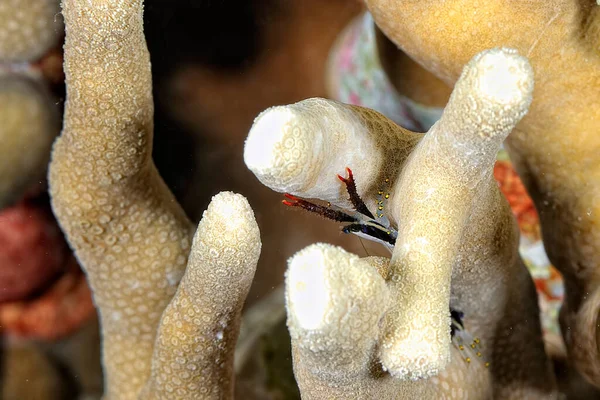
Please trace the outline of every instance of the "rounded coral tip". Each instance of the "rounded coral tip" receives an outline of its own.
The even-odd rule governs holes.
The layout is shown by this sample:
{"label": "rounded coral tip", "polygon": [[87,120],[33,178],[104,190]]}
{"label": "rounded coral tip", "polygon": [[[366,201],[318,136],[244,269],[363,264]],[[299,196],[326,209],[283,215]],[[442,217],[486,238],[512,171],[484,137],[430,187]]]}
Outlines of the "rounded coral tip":
{"label": "rounded coral tip", "polygon": [[288,322],[292,330],[320,331],[324,333],[338,332],[340,336],[335,340],[343,342],[351,329],[355,338],[373,338],[375,334],[373,330],[385,309],[388,294],[388,290],[383,279],[372,266],[357,256],[349,253],[338,247],[325,244],[314,244],[299,252],[290,260],[286,278],[287,304],[289,317]]}
{"label": "rounded coral tip", "polygon": [[479,53],[467,66],[464,73],[465,80],[473,80],[473,90],[480,96],[492,102],[509,106],[513,105],[523,111],[530,105],[533,89],[533,71],[529,62],[525,57],[519,55],[516,50],[507,48],[497,48]]}
{"label": "rounded coral tip", "polygon": [[254,218],[254,213],[247,200],[244,196],[231,192],[220,192],[212,198],[211,202],[204,214],[205,217],[210,216],[211,219],[219,220],[224,222],[222,228],[226,230],[221,233],[235,233],[241,229],[245,229],[249,226],[255,229],[256,225]]}
{"label": "rounded coral tip", "polygon": [[292,317],[302,329],[312,330],[321,328],[325,321],[325,317],[330,306],[331,300],[331,288],[327,281],[328,256],[330,252],[327,245],[314,245],[300,252],[290,260],[287,276],[287,287],[288,309]]}
{"label": "rounded coral tip", "polygon": [[531,103],[534,82],[533,77],[533,71],[529,62],[525,57],[519,55],[516,50],[505,48],[496,48],[478,53],[465,67],[456,85],[442,119],[449,129],[456,132],[464,132],[460,134],[463,138],[472,137],[478,144],[480,138],[496,138],[501,141],[507,136],[526,113]]}
{"label": "rounded coral tip", "polygon": [[303,185],[299,184],[309,172],[313,163],[311,147],[313,143],[312,138],[319,129],[314,126],[315,121],[304,114],[304,107],[300,104],[273,107],[263,112],[256,118],[247,138],[244,151],[244,160],[247,166],[257,177],[261,182],[274,190],[282,192],[299,190],[300,186],[290,190],[290,185]]}

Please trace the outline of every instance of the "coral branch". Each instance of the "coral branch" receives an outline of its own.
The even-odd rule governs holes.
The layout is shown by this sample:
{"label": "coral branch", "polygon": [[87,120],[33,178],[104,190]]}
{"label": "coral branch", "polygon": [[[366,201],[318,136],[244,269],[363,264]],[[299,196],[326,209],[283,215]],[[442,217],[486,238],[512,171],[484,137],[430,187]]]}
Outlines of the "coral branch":
{"label": "coral branch", "polygon": [[[364,373],[364,365],[368,364],[375,350],[379,334],[378,323],[383,315],[389,296],[389,292],[384,280],[368,262],[331,245],[315,244],[297,253],[289,262],[289,267],[286,277],[286,300],[288,312],[288,323],[294,347],[294,355],[296,362],[296,374],[307,377],[299,381],[301,390],[307,392],[312,384],[322,385],[329,380],[334,380],[336,384],[350,388],[356,384],[355,377]],[[310,370],[324,369],[327,375],[313,379]],[[331,397],[323,392],[319,398]]]}
{"label": "coral branch", "polygon": [[348,167],[360,172],[355,181],[357,191],[371,211],[376,203],[375,196],[363,196],[383,184],[385,178],[394,178],[403,161],[422,136],[402,129],[372,110],[344,105],[336,102],[315,98],[290,105],[270,108],[258,116],[248,135],[244,152],[245,163],[263,184],[278,192],[288,192],[303,198],[317,198],[347,209],[352,209],[345,186],[339,184],[336,174]]}
{"label": "coral branch", "polygon": [[76,255],[87,274],[101,318],[107,398],[134,399],[149,377],[156,328],[161,314],[174,294],[185,267],[193,230],[192,225],[162,181],[151,161],[152,125],[153,112],[149,58],[142,29],[142,1],[118,1],[109,3],[99,0],[88,2],[64,0],[63,7],[67,33],[65,47],[65,69],[67,93],[63,133],[55,143],[49,175],[53,209]]}
{"label": "coral branch", "polygon": [[396,379],[383,371],[380,363],[374,359],[379,348],[380,325],[390,298],[390,291],[383,278],[389,273],[389,259],[377,257],[360,258],[332,245],[315,244],[299,252],[290,260],[286,280],[286,298],[288,313],[288,325],[292,338],[295,374],[304,399],[337,398],[444,398],[452,393],[462,397],[486,398],[490,396],[489,378],[482,363],[467,366],[455,349],[450,373],[443,373],[434,381],[413,382]]}
{"label": "coral branch", "polygon": [[157,337],[150,383],[140,398],[167,399],[171,398],[188,399],[233,399],[233,356],[239,329],[241,311],[253,278],[261,247],[259,232],[250,206],[242,196],[227,192],[223,192],[213,198],[199,225],[194,239],[186,272],[173,299],[163,314]]}
{"label": "coral branch", "polygon": [[[503,140],[525,113],[530,102],[533,87],[532,72],[526,59],[509,50],[492,50],[478,55],[465,67],[441,119],[428,133],[415,150],[403,171],[395,190],[395,198],[405,197],[413,200],[394,203],[391,207],[395,219],[400,221],[397,240],[392,257],[391,283],[395,297],[392,308],[387,314],[386,333],[382,351],[383,365],[394,375],[402,375],[407,368],[411,377],[432,376],[442,370],[449,359],[449,320],[448,309],[452,269],[456,261],[462,236],[474,207],[484,207],[494,201],[491,176],[496,154]],[[403,326],[416,314],[420,314],[419,323],[432,328],[428,341],[423,341],[420,329],[407,329]]]}
{"label": "coral branch", "polygon": [[225,193],[216,196],[199,227],[183,282],[177,287],[184,273],[193,232],[192,225],[160,177],[151,159],[153,105],[149,58],[142,29],[142,1],[64,0],[63,8],[66,24],[65,65],[67,96],[63,134],[55,143],[49,177],[53,209],[89,279],[101,318],[103,338],[103,360],[105,371],[105,396],[109,399],[130,399],[147,398],[197,398],[199,392],[207,398],[231,398],[233,349],[238,333],[240,312],[256,267],[260,246],[257,226],[248,204],[241,196]]}

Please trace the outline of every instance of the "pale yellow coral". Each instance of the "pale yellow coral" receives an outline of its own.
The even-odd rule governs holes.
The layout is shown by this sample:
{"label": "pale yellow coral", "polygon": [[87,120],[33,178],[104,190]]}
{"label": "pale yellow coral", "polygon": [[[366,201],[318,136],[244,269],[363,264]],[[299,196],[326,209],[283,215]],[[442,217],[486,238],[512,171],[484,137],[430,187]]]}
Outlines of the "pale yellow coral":
{"label": "pale yellow coral", "polygon": [[254,219],[254,214],[243,196],[225,192],[214,197],[198,227],[186,271],[176,294],[163,314],[156,341],[151,378],[148,386],[140,397],[144,399],[198,399],[233,398],[233,355],[239,329],[241,311],[253,278],[261,248],[258,227]]}
{"label": "pale yellow coral", "polygon": [[34,61],[48,51],[52,46],[56,45],[58,40],[62,35],[63,27],[59,12],[59,0],[0,0],[0,62],[17,62]]}
{"label": "pale yellow coral", "polygon": [[467,0],[433,1],[411,0],[366,0],[367,4],[379,26],[388,37],[423,66],[450,85],[454,84],[466,62],[475,54],[483,49],[495,46],[511,46],[528,56],[535,70],[536,90],[530,111],[506,142],[511,158],[539,212],[545,248],[552,263],[558,268],[565,278],[566,298],[561,313],[561,326],[571,360],[590,381],[600,387],[600,342],[595,333],[600,309],[600,184],[600,134],[600,57],[598,50],[600,39],[600,7],[592,0],[573,1],[557,0],[506,1],[502,0],[483,1]]}
{"label": "pale yellow coral", "polygon": [[253,276],[260,249],[258,230],[252,211],[244,198],[228,192],[215,196],[200,225],[193,243],[191,243],[194,228],[160,177],[151,159],[153,106],[149,56],[143,37],[142,0],[64,0],[63,9],[66,24],[65,63],[67,98],[63,131],[54,147],[49,176],[53,210],[88,277],[101,318],[105,377],[105,398],[110,399],[161,398],[231,398],[232,392],[233,350],[239,327],[239,314]]}
{"label": "pale yellow coral", "polygon": [[[262,182],[274,189],[305,197],[315,197],[348,208],[345,190],[334,177],[347,166],[353,169],[359,194],[374,211],[379,191],[390,194],[386,214],[399,230],[387,279],[390,299],[383,321],[377,357],[384,368],[394,377],[415,379],[439,375],[450,361],[449,305],[465,313],[467,325],[487,343],[495,395],[502,397],[549,394],[553,386],[541,340],[535,293],[531,280],[517,255],[518,232],[508,206],[491,175],[496,153],[502,141],[525,113],[531,100],[532,72],[527,61],[513,50],[497,49],[481,53],[465,68],[442,118],[425,136],[406,131],[375,112],[330,101],[315,99],[266,111],[257,118],[246,141],[245,162]],[[330,373],[328,368],[319,378],[316,367],[310,370],[307,386]],[[457,372],[454,358],[448,373]],[[420,383],[410,387],[422,394]],[[462,382],[453,387],[464,389],[467,383]],[[333,381],[328,386],[336,389],[339,382]],[[296,359],[296,373],[302,368]],[[518,305],[521,313],[512,311]],[[483,298],[494,299],[484,304]]]}
{"label": "pale yellow coral", "polygon": [[31,80],[11,74],[0,75],[0,187],[0,209],[14,201],[20,199],[26,190],[36,181],[42,181],[49,158],[51,145],[59,129],[57,112],[47,92],[40,84]]}

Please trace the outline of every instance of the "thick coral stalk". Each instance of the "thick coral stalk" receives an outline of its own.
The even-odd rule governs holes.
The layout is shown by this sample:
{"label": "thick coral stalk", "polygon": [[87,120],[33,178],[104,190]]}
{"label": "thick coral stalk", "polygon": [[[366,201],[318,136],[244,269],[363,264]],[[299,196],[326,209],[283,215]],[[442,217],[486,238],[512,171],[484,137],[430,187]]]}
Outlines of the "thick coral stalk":
{"label": "thick coral stalk", "polygon": [[143,38],[142,0],[65,0],[62,5],[66,23],[65,64],[67,95],[63,134],[55,143],[49,175],[53,209],[89,280],[101,318],[105,377],[105,395],[107,399],[180,398],[231,398],[233,346],[237,337],[240,311],[254,273],[260,249],[257,226],[249,206],[242,196],[225,193],[215,197],[198,230],[185,276],[185,269],[194,228],[160,177],[151,159],[153,105],[149,55]]}
{"label": "thick coral stalk", "polygon": [[67,91],[63,133],[54,146],[49,178],[53,209],[78,259],[86,271],[100,315],[103,332],[103,358],[108,398],[134,399],[149,376],[156,327],[162,312],[175,292],[184,270],[194,228],[163,182],[151,161],[153,104],[149,57],[142,29],[142,1],[65,0],[63,4],[66,32],[64,63]]}
{"label": "thick coral stalk", "polygon": [[[412,199],[394,202],[391,211],[399,222],[398,237],[392,258],[391,284],[393,293],[397,294],[393,308],[388,313],[386,335],[382,350],[382,363],[394,375],[407,368],[411,377],[436,375],[445,365],[449,359],[448,310],[451,272],[457,256],[462,234],[467,226],[472,208],[488,202],[494,181],[490,179],[496,155],[503,140],[527,111],[533,87],[532,72],[528,62],[510,50],[496,50],[477,55],[465,68],[440,121],[430,130],[414,151],[403,170],[395,190],[395,198]],[[424,341],[419,329],[408,330],[401,326],[411,320],[410,315],[421,314],[419,323],[432,328],[428,341]]]}

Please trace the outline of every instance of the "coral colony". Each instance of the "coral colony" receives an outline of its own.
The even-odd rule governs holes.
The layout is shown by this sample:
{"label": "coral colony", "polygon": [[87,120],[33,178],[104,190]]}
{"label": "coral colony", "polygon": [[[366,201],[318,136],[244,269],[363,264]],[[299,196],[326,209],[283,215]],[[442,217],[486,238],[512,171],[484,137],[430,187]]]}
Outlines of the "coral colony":
{"label": "coral colony", "polygon": [[[541,339],[535,291],[528,273],[517,254],[518,233],[512,215],[491,174],[497,152],[503,140],[527,111],[533,90],[532,71],[528,61],[511,49],[495,49],[478,54],[465,68],[440,121],[424,135],[404,130],[377,112],[321,99],[310,99],[297,104],[269,109],[257,118],[249,134],[244,155],[246,163],[260,181],[274,190],[300,197],[321,199],[343,209],[353,208],[345,188],[332,172],[352,168],[357,193],[371,210],[378,210],[380,188],[390,179],[386,217],[398,232],[391,260],[378,261],[388,265],[377,274],[365,275],[369,264],[337,248],[318,244],[299,253],[291,260],[286,280],[289,327],[293,342],[296,377],[303,395],[308,398],[348,398],[359,392],[365,397],[454,397],[495,395],[509,397],[548,396],[555,388]],[[459,347],[451,346],[451,320],[449,307],[464,314],[464,326],[480,342],[490,364],[467,362]],[[480,300],[488,297],[496,300],[489,303]],[[379,366],[379,374],[373,374],[373,366]]]}
{"label": "coral colony", "polygon": [[[296,379],[304,399],[402,398],[557,399],[556,383],[543,345],[535,287],[518,253],[519,232],[513,216],[492,175],[496,154],[508,134],[510,150],[540,211],[549,255],[565,275],[568,289],[563,321],[571,332],[567,342],[570,358],[591,383],[600,384],[600,371],[595,332],[598,297],[594,279],[598,261],[600,200],[597,126],[599,121],[598,10],[594,3],[548,1],[508,2],[367,0],[367,4],[386,36],[454,88],[440,120],[425,134],[408,131],[374,110],[318,98],[268,109],[256,118],[245,144],[244,161],[261,183],[288,196],[287,205],[308,209],[348,224],[344,229],[386,243],[392,257],[360,257],[328,244],[313,244],[290,258],[284,284]],[[245,197],[228,192],[215,195],[196,231],[163,182],[151,159],[153,107],[149,57],[142,28],[142,0],[64,0],[62,6],[66,24],[65,63],[67,98],[62,136],[55,142],[49,176],[53,208],[90,281],[102,323],[106,399],[229,399],[233,397],[233,351],[239,329],[242,306],[252,281],[261,246],[257,224]],[[559,61],[554,55],[558,47],[563,53]]]}
{"label": "coral colony", "polygon": [[107,399],[137,399],[231,398],[233,394],[233,354],[242,307],[253,277],[261,246],[258,229],[251,209],[243,196],[227,192],[214,197],[196,231],[161,179],[151,159],[153,108],[149,57],[142,29],[142,1],[64,1],[63,8],[67,33],[65,47],[65,71],[68,90],[63,133],[55,143],[49,175],[53,209],[88,277],[101,318],[105,377],[105,395]]}

